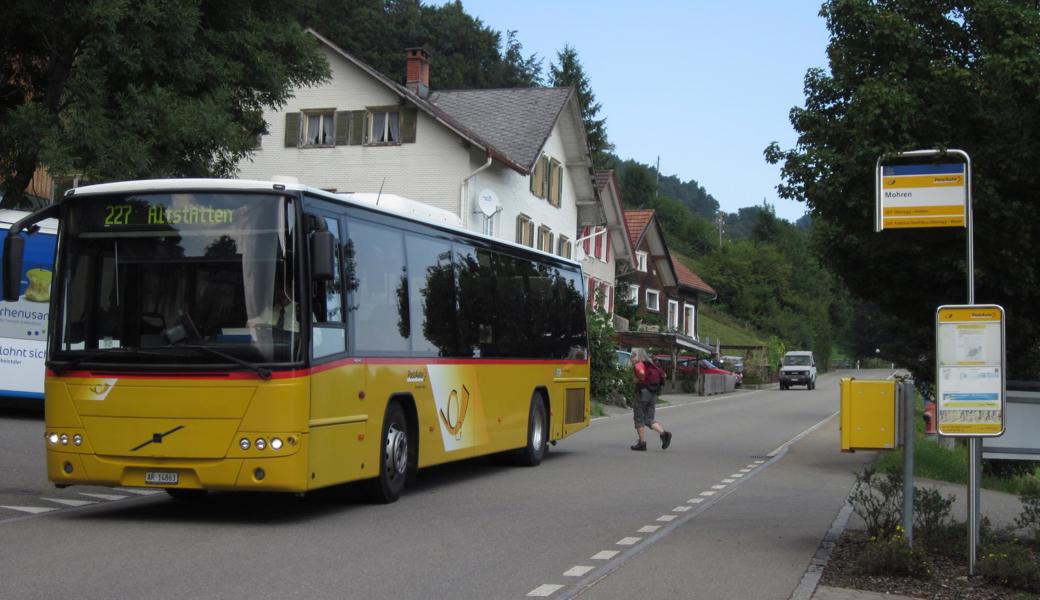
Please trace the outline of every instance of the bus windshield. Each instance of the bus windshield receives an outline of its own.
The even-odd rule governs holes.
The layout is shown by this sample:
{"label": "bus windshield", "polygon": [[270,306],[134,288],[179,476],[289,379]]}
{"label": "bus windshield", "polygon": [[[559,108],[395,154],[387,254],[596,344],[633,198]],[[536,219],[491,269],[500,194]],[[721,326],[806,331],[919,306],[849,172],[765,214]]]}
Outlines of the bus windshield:
{"label": "bus windshield", "polygon": [[301,360],[300,313],[294,264],[296,226],[291,198],[273,194],[217,193],[194,192],[87,197],[68,201],[64,222],[62,256],[57,277],[60,309],[50,359],[59,361],[120,362],[133,353],[133,363],[176,365],[233,365],[229,358],[252,362],[281,363]]}

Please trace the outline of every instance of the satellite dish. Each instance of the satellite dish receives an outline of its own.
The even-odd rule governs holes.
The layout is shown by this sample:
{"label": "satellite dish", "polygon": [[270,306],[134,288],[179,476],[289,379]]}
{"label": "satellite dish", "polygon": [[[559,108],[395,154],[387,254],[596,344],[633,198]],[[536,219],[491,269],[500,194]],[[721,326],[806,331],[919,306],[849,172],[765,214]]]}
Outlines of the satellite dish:
{"label": "satellite dish", "polygon": [[496,214],[501,208],[497,195],[492,189],[483,189],[478,193],[477,202],[477,210],[489,219]]}

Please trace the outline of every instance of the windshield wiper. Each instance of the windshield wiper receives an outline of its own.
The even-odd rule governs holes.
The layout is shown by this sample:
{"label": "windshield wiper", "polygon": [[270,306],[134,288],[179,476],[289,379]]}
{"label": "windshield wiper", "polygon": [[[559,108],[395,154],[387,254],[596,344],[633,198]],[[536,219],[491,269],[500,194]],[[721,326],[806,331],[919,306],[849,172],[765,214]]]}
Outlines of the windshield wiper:
{"label": "windshield wiper", "polygon": [[72,358],[68,360],[63,364],[59,365],[52,364],[48,365],[57,375],[62,376],[68,371],[74,367],[84,362],[101,357],[117,355],[146,355],[159,356],[160,353],[144,351],[136,347],[127,346],[108,349],[100,349],[88,351],[81,355]]}
{"label": "windshield wiper", "polygon": [[165,348],[187,349],[203,351],[225,359],[250,370],[254,372],[260,377],[265,380],[269,380],[272,375],[271,369],[257,365],[207,346],[201,345],[171,344]]}

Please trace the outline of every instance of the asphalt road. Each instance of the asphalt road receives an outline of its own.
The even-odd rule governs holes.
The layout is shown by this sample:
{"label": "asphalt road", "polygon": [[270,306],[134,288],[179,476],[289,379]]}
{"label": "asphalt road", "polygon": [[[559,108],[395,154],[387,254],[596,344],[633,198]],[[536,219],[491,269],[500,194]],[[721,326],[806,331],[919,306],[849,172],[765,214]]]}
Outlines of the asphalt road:
{"label": "asphalt road", "polygon": [[[822,376],[815,391],[766,389],[706,398],[683,397],[658,410],[658,418],[675,436],[667,452],[652,434],[647,453],[628,450],[635,437],[628,414],[595,420],[589,429],[559,443],[539,468],[521,468],[486,459],[425,470],[397,504],[368,506],[353,487],[305,497],[217,493],[202,503],[180,503],[159,494],[104,488],[53,489],[44,478],[41,416],[0,411],[0,598],[251,598],[457,598],[590,597],[789,598],[842,502],[853,465],[868,455],[839,455],[834,415],[838,409],[838,373]],[[862,371],[856,376],[883,378],[887,373]]]}

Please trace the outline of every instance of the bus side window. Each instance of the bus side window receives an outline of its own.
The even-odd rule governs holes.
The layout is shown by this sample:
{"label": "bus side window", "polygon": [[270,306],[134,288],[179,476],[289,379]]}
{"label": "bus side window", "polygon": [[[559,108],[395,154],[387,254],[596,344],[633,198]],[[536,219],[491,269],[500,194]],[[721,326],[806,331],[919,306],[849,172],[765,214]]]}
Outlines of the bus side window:
{"label": "bus side window", "polygon": [[312,292],[311,305],[314,312],[314,324],[312,330],[312,346],[314,359],[346,352],[346,331],[344,323],[343,300],[343,271],[341,264],[343,249],[341,245],[338,220],[332,217],[322,216],[328,229],[335,238],[333,278],[326,282],[311,282]]}
{"label": "bus side window", "polygon": [[405,262],[405,245],[403,232],[352,218],[348,223],[348,234],[354,250],[354,275],[357,287],[351,293],[350,308],[352,315],[354,350],[359,353],[373,353],[385,355],[408,355],[411,324],[408,308],[408,280]]}

